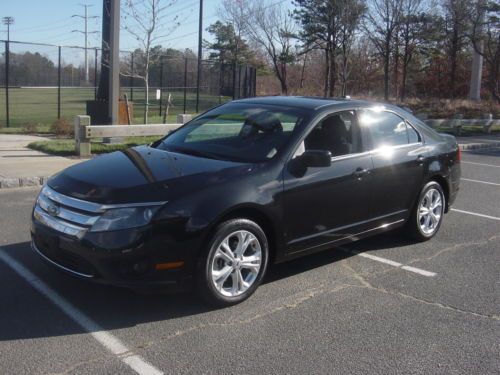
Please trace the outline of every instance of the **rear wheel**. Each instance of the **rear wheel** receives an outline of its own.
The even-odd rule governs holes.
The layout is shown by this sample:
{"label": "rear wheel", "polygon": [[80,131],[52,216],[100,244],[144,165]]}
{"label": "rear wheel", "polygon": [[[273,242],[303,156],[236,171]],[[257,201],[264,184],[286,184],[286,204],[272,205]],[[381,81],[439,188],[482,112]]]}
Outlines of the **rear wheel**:
{"label": "rear wheel", "polygon": [[246,219],[233,219],[220,224],[211,239],[208,246],[200,260],[198,270],[198,290],[204,300],[213,305],[220,306],[229,306],[243,301],[252,295],[261,282],[267,267],[269,252],[266,236],[262,229],[253,221]]}
{"label": "rear wheel", "polygon": [[407,224],[407,230],[412,237],[418,241],[426,241],[433,237],[438,231],[441,225],[444,213],[445,201],[445,197],[442,188],[439,183],[432,181],[424,186],[420,193]]}

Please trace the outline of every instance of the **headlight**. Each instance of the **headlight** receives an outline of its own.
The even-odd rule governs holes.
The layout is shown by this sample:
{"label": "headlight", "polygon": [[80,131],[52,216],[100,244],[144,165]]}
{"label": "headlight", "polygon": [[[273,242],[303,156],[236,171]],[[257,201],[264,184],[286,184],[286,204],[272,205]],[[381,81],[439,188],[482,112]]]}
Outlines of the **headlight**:
{"label": "headlight", "polygon": [[159,206],[153,207],[135,207],[111,209],[102,214],[99,218],[93,225],[90,231],[92,232],[116,230],[144,226],[150,222],[153,216],[159,208]]}

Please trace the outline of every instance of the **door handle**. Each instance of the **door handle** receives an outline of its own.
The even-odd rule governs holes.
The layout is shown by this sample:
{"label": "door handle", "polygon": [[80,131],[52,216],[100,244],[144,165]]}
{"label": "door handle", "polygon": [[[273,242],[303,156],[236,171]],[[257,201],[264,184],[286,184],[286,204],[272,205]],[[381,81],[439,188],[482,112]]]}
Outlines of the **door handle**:
{"label": "door handle", "polygon": [[353,172],[354,177],[360,179],[365,175],[369,173],[369,171],[370,170],[359,167]]}
{"label": "door handle", "polygon": [[423,164],[425,160],[425,156],[421,155],[418,155],[416,161],[417,159],[417,163],[421,165],[422,164]]}

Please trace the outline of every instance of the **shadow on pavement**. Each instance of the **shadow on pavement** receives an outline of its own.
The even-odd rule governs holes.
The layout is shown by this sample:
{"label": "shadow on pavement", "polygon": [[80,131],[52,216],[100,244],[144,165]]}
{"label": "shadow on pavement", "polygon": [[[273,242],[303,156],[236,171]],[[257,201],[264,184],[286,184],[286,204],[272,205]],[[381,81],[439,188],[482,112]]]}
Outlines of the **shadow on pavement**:
{"label": "shadow on pavement", "polygon": [[[201,302],[195,293],[171,294],[157,292],[139,293],[127,289],[97,284],[73,278],[47,265],[32,252],[29,241],[2,247],[7,253],[21,263],[60,295],[98,323],[106,330],[118,329],[136,326],[140,324],[182,318],[200,320],[196,316],[214,310]],[[54,316],[61,316],[56,307],[52,306],[52,302],[43,302],[44,297],[30,285],[16,276],[12,278],[17,284],[7,283],[0,272],[0,297],[1,301],[0,306],[0,341],[61,336],[86,332],[75,323],[63,325]],[[344,251],[332,249],[279,264],[271,265],[264,283],[269,284],[281,279],[304,273],[349,257],[354,255]],[[382,249],[412,244],[395,235],[385,234],[343,247],[360,251]],[[0,270],[7,266],[0,260]]]}

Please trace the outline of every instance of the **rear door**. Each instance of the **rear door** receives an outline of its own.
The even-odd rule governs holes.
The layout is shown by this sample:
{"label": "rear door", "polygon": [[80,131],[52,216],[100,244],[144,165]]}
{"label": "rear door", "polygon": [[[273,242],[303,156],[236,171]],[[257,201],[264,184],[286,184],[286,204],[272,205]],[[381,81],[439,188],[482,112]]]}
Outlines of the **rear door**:
{"label": "rear door", "polygon": [[400,116],[394,112],[386,110],[363,109],[358,112],[358,116],[361,127],[367,138],[373,163],[372,179],[372,192],[370,206],[370,214],[373,219],[386,223],[394,222],[406,217],[423,182],[423,165],[425,161],[425,152],[420,134]]}

